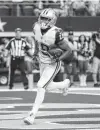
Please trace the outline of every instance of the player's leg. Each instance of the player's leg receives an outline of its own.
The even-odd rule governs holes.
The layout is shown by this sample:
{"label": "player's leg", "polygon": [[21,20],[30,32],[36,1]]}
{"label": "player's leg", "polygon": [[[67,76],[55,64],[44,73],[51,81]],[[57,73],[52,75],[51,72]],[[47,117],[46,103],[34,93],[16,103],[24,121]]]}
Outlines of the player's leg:
{"label": "player's leg", "polygon": [[29,116],[24,119],[24,123],[29,124],[33,124],[34,122],[34,120],[39,109],[41,104],[42,104],[43,100],[44,100],[45,92],[46,91],[44,87],[43,86],[47,83],[49,79],[47,79],[50,74],[52,77],[51,73],[48,73],[47,66],[46,64],[41,63],[40,66],[40,79],[37,84],[38,90],[37,88],[37,93],[34,104],[33,105],[32,109],[29,114]]}
{"label": "player's leg", "polygon": [[93,60],[93,65],[92,70],[93,68],[93,74],[92,75],[94,83],[94,87],[99,87],[99,85],[97,79],[97,74],[99,66],[99,59],[96,57],[94,57]]}
{"label": "player's leg", "polygon": [[[58,72],[56,74],[55,71],[56,73],[56,65],[55,68],[53,64],[52,66],[48,66],[47,71],[49,70],[50,71],[49,74],[50,72],[55,73],[55,74],[54,73],[51,79],[52,80],[48,82],[47,83],[44,87],[47,89],[45,90],[51,91],[57,89],[62,89],[62,92],[64,96],[66,96],[68,91],[68,87],[70,86],[70,80],[68,78],[63,81],[59,82],[53,82],[53,80],[52,79],[54,79],[55,76]],[[59,71],[59,69],[57,70]]]}
{"label": "player's leg", "polygon": [[68,93],[68,89],[70,86],[70,80],[68,79],[63,80],[65,81],[57,82],[53,82],[53,81],[47,86],[46,90],[48,91],[57,90],[55,89],[60,89],[61,90],[62,88],[62,92],[65,97]]}
{"label": "player's leg", "polygon": [[[65,79],[64,81],[58,82],[53,82],[53,80],[58,72],[59,72],[61,64],[62,63],[58,63],[53,65],[48,65],[43,72],[41,79],[38,83],[38,86],[42,86],[40,87],[44,86],[42,87],[49,90],[60,89],[64,89],[67,85],[65,82],[66,80],[69,81],[69,79]],[[45,76],[46,78],[47,79],[44,78]]]}
{"label": "player's leg", "polygon": [[32,111],[34,114],[35,116],[37,112],[41,103],[43,102],[44,97],[46,88],[48,85],[53,79],[58,72],[60,68],[60,64],[59,62],[56,66],[56,64],[52,65],[41,64],[40,71],[40,79],[37,84],[38,89],[37,94],[35,101],[35,103],[33,107]]}
{"label": "player's leg", "polygon": [[[41,75],[41,77],[37,85],[38,89],[36,97],[35,102],[29,116],[28,117],[24,119],[24,122],[28,124],[33,124],[34,122],[34,120],[39,109],[41,104],[42,104],[42,103],[44,99],[45,93],[47,86],[49,86],[49,85],[53,80],[55,76],[58,72],[60,68],[60,63],[56,63],[58,64],[48,65],[45,64],[43,66],[42,64],[40,72],[42,72]],[[60,84],[62,83],[58,84],[60,85],[56,84],[57,85],[53,84],[54,86],[54,88],[62,88],[62,89],[67,86],[62,85],[65,83]]]}
{"label": "player's leg", "polygon": [[43,101],[46,88],[48,90],[49,87],[49,90],[58,89],[58,88],[62,89],[66,87],[67,85],[68,84],[64,81],[56,83],[57,82],[52,82],[54,78],[58,72],[60,68],[60,63],[58,63],[53,65],[49,65],[47,66],[46,64],[46,67],[42,68],[43,71],[40,79],[37,85],[38,89],[37,96],[36,95],[35,105],[34,105],[32,110],[35,116],[37,112],[40,105]]}

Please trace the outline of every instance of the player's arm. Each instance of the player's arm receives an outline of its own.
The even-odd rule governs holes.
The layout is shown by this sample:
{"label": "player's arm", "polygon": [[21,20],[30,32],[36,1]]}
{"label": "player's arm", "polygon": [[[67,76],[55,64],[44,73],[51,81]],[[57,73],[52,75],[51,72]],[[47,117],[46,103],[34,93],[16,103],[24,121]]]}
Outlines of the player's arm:
{"label": "player's arm", "polygon": [[59,57],[59,60],[63,60],[69,58],[72,53],[72,52],[71,48],[70,48],[65,40],[61,40],[63,41],[60,41],[59,46],[63,51],[64,49],[64,53]]}
{"label": "player's arm", "polygon": [[56,34],[56,45],[60,47],[58,48],[62,48],[60,49],[64,50],[64,52],[59,58],[59,60],[63,60],[69,58],[71,56],[72,52],[72,51],[67,42],[64,38],[62,34],[62,29],[60,32],[59,30]]}

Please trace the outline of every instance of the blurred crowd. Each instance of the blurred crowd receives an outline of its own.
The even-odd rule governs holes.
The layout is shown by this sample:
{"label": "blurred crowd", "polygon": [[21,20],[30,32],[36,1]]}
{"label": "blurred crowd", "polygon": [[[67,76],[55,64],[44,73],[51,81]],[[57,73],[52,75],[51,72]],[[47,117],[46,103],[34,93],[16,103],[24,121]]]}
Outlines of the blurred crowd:
{"label": "blurred crowd", "polygon": [[[7,54],[6,56],[6,52],[5,47],[8,42],[12,39],[12,37],[8,38],[10,37],[7,38],[3,37],[0,37],[0,68],[9,66],[9,59]],[[71,48],[74,48],[72,47],[70,42],[74,40],[76,43],[75,47],[76,46],[77,49],[78,43],[82,40],[78,40],[82,38],[80,37],[83,36],[83,41],[85,38],[87,43],[88,43],[87,47],[88,45],[91,46],[90,49],[92,47],[93,49],[92,44],[92,42],[91,37],[83,35],[80,35],[80,36],[76,38],[76,35],[75,37],[73,32],[69,32],[68,35],[69,33],[68,37],[65,37],[69,40],[68,43]]]}
{"label": "blurred crowd", "polygon": [[73,16],[100,16],[100,0],[0,0],[0,16],[39,16],[40,12],[45,8],[52,8],[57,12],[58,16],[62,17]]}
{"label": "blurred crowd", "polygon": [[[9,52],[5,49],[5,45],[6,47],[7,43],[9,43],[9,42],[12,38],[13,37],[8,38],[10,37],[5,38],[7,37],[1,37],[0,40],[0,68],[5,68],[3,67],[8,68],[10,65],[10,55],[11,57],[10,53],[7,53]],[[37,62],[35,59],[35,64],[34,62],[33,66],[35,69],[39,69],[39,67]],[[27,57],[26,55],[25,59],[25,61]],[[26,38],[25,37],[25,39],[26,39]],[[32,38],[31,37],[31,39],[32,39]]]}
{"label": "blurred crowd", "polygon": [[[89,36],[82,34],[80,35],[76,38],[73,31],[69,31],[68,34],[68,36],[66,37],[68,41],[68,43],[71,49],[73,50],[74,56],[73,61],[72,59],[71,63],[69,59],[69,63],[66,64],[62,63],[62,67],[61,72],[63,69],[64,77],[62,78],[66,78],[67,75],[71,80],[72,85],[74,83],[74,79],[76,75],[78,75],[80,83],[80,86],[87,86],[86,82],[88,74],[93,74],[94,87],[98,87],[97,80],[97,76],[98,70],[100,66],[100,62],[98,58],[99,57],[100,59],[99,49],[100,45],[95,42],[98,42],[99,44],[100,36],[100,28],[99,31],[96,33],[91,34],[91,36]],[[3,37],[1,38],[0,39],[0,68],[9,67],[9,55],[6,55],[6,51],[5,46],[9,41],[12,38],[7,38]],[[32,67],[36,70],[39,70],[38,63],[38,61],[34,62],[33,62],[34,64],[32,65],[36,67]],[[96,48],[96,44],[98,45]]]}

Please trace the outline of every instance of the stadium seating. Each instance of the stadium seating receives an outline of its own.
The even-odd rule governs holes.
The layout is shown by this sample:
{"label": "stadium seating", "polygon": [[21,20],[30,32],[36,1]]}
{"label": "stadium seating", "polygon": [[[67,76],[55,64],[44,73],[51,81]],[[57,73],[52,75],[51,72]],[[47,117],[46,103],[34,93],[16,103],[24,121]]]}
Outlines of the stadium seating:
{"label": "stadium seating", "polygon": [[0,7],[0,16],[9,16],[10,14],[10,8],[7,6],[3,5],[1,6]]}
{"label": "stadium seating", "polygon": [[23,10],[24,8],[24,15],[27,16],[33,16],[33,6],[25,5],[27,6],[24,6]]}
{"label": "stadium seating", "polygon": [[[35,17],[36,15],[37,17],[37,13],[34,12],[33,6],[34,6],[38,9],[36,10],[40,10],[40,11],[45,8],[52,8],[56,10],[58,10],[57,12],[62,9],[63,11],[64,9],[65,5],[66,6],[68,10],[67,9],[68,15],[64,15],[64,12],[63,15],[59,15],[61,16],[65,16],[65,17],[69,15],[70,16],[94,16],[99,15],[99,11],[100,5],[99,0],[97,1],[99,2],[94,2],[97,0],[91,1],[93,0],[89,0],[92,2],[87,1],[83,0],[85,1],[80,1],[80,3],[77,1],[70,1],[70,2],[67,0],[66,1],[60,0],[56,0],[55,2],[52,0],[45,1],[43,0],[15,0],[0,0],[0,4],[2,5],[0,8],[0,16],[7,16],[5,15],[9,16],[9,7],[7,6],[12,6],[13,4],[18,8],[13,8],[11,13],[14,17],[15,15],[16,14],[12,12],[17,12],[16,15],[19,16],[33,16],[33,14],[36,14]],[[23,8],[24,6],[24,12],[23,14],[22,9],[18,9],[21,8]],[[21,10],[21,14],[20,12],[19,10]]]}

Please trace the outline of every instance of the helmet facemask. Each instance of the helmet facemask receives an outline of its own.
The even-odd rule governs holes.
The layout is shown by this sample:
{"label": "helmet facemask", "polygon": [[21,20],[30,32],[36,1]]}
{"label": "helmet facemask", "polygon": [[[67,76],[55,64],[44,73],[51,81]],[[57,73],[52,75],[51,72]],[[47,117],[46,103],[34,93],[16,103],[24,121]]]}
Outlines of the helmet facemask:
{"label": "helmet facemask", "polygon": [[43,11],[40,15],[38,21],[41,27],[41,29],[45,29],[44,30],[52,27],[56,24],[57,18],[54,11],[50,9],[47,9]]}
{"label": "helmet facemask", "polygon": [[45,17],[41,16],[39,17],[39,21],[41,28],[41,29],[45,29],[50,28],[50,24],[49,24],[51,20],[52,19]]}

